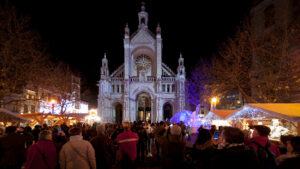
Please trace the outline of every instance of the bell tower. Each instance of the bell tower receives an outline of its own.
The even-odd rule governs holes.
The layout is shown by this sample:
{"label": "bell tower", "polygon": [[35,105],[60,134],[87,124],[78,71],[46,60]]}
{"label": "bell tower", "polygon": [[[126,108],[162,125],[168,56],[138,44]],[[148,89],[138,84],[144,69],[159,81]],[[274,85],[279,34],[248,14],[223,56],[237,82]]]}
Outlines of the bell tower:
{"label": "bell tower", "polygon": [[139,30],[141,28],[148,28],[148,14],[145,10],[145,4],[146,3],[142,2],[141,10],[138,14],[139,22],[139,27],[138,25]]}
{"label": "bell tower", "polygon": [[184,58],[183,58],[181,53],[180,52],[180,57],[178,61],[179,64],[177,70],[176,84],[177,88],[176,94],[177,96],[177,110],[178,112],[184,110],[185,108],[185,78],[186,72],[185,74]]}
{"label": "bell tower", "polygon": [[101,74],[101,80],[108,79],[109,77],[109,76],[108,61],[106,57],[106,53],[104,53],[104,58],[102,59]]}
{"label": "bell tower", "polygon": [[178,61],[179,64],[177,70],[177,76],[178,78],[182,78],[185,79],[185,74],[186,76],[185,72],[184,59],[185,58],[183,58],[181,53],[180,52],[180,57]]}

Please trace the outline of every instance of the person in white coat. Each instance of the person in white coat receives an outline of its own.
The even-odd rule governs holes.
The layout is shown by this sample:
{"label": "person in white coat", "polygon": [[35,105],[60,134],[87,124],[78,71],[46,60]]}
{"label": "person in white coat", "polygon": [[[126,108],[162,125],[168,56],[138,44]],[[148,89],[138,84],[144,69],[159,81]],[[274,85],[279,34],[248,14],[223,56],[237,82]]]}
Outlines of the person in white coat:
{"label": "person in white coat", "polygon": [[96,162],[95,153],[94,149],[90,143],[82,138],[82,133],[80,128],[74,127],[76,128],[71,128],[69,131],[70,139],[62,148],[60,152],[59,157],[60,168],[63,169],[96,169]]}

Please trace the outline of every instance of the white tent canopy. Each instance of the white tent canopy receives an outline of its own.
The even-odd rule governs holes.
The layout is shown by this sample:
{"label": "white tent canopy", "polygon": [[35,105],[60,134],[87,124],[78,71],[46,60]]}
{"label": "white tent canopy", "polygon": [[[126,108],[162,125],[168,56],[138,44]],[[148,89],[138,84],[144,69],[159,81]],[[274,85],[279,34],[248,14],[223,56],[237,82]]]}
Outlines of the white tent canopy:
{"label": "white tent canopy", "polygon": [[260,119],[274,117],[284,119],[295,122],[300,122],[300,103],[258,103],[256,104],[247,104],[233,113],[233,114],[230,115],[225,119],[232,120],[230,119],[241,118]]}
{"label": "white tent canopy", "polygon": [[207,120],[224,120],[230,115],[236,111],[234,110],[212,110],[202,119]]}
{"label": "white tent canopy", "polygon": [[2,108],[0,108],[0,122],[30,122],[30,121],[23,117],[17,115],[17,114],[10,111],[6,109]]}

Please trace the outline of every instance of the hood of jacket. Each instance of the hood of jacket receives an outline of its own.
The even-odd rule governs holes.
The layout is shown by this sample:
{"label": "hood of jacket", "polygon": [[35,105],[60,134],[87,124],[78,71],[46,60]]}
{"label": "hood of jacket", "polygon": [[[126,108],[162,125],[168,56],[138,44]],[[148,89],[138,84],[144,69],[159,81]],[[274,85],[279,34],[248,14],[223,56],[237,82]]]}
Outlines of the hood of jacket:
{"label": "hood of jacket", "polygon": [[250,143],[254,141],[258,143],[262,146],[264,146],[262,147],[266,146],[266,143],[270,140],[266,137],[260,136],[256,137],[255,137],[249,140],[249,144]]}

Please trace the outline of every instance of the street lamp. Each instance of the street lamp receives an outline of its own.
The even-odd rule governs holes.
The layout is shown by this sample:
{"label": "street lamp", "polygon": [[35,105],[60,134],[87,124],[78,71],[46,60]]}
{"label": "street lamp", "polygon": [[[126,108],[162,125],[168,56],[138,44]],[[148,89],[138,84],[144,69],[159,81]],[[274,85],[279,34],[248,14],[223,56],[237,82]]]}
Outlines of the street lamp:
{"label": "street lamp", "polygon": [[211,100],[211,110],[214,110],[216,108],[217,98],[215,97],[214,96]]}
{"label": "street lamp", "polygon": [[50,102],[52,106],[52,114],[54,114],[54,107],[56,102],[53,98]]}

